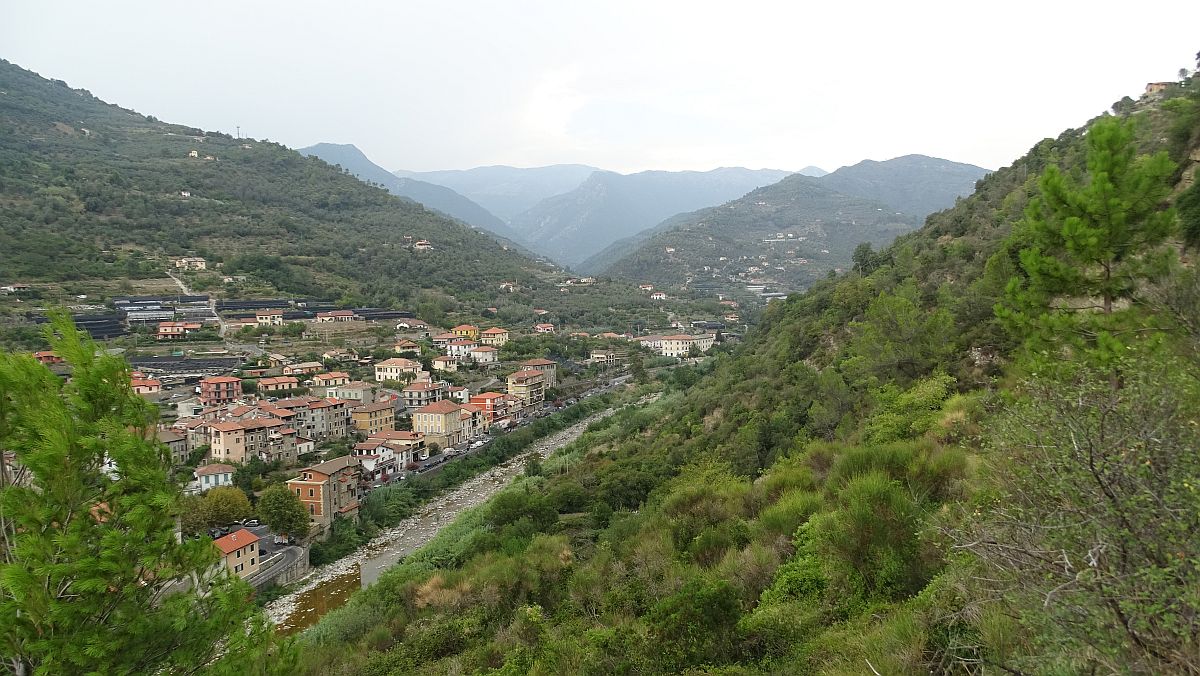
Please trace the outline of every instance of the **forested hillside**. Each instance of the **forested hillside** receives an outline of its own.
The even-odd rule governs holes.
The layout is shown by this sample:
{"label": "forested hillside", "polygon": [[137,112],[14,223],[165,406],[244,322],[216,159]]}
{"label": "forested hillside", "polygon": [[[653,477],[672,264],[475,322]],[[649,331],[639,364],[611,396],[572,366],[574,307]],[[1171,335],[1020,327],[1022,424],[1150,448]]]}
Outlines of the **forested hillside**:
{"label": "forested hillside", "polygon": [[825,277],[830,270],[851,267],[851,254],[858,244],[884,245],[919,225],[916,219],[896,213],[886,204],[839,193],[822,186],[818,180],[796,174],[722,205],[675,216],[648,232],[616,244],[584,263],[580,268],[617,278],[634,280],[672,288],[695,286],[719,288],[727,293],[740,291],[748,284],[764,284],[783,290],[802,289]]}
{"label": "forested hillside", "polygon": [[717,207],[674,216],[651,229],[619,241],[577,266],[590,273],[646,281],[665,287],[705,286],[735,293],[747,284],[765,284],[779,291],[802,290],[832,270],[849,269],[854,251],[861,243],[878,248],[921,223],[931,213],[952,206],[957,198],[970,194],[977,180],[988,172],[981,168],[917,154],[880,162],[864,161],[812,179],[798,174]]}
{"label": "forested hillside", "polygon": [[650,406],[621,411],[443,535],[300,637],[307,673],[863,674],[1196,673],[1200,668],[1195,627],[1200,466],[1194,412],[1200,404],[1200,288],[1180,239],[1196,226],[1194,150],[1200,145],[1200,102],[1193,79],[1180,98],[1138,106],[1124,121],[1104,118],[1040,143],[1023,158],[981,180],[977,192],[881,252],[862,252],[855,269],[772,306],[742,348],[667,377],[665,396]]}
{"label": "forested hillside", "polygon": [[[507,279],[533,285],[542,269],[479,232],[364,184],[324,163],[273,143],[232,137],[168,124],[100,101],[86,92],[43,79],[6,62],[0,65],[0,148],[2,180],[0,267],[17,280],[134,276],[162,266],[157,257],[194,253],[225,263],[226,272],[255,273],[273,282],[281,292],[327,297],[349,296],[378,305],[403,304],[423,288],[438,287],[452,294],[474,293]],[[433,251],[412,251],[406,238],[430,240]]]}
{"label": "forested hillside", "polygon": [[353,144],[320,143],[298,150],[303,155],[314,156],[348,171],[361,180],[383,187],[393,194],[410,199],[432,210],[438,211],[468,224],[506,238],[511,239],[514,233],[508,229],[502,220],[478,204],[449,188],[411,178],[395,176],[370,160]]}
{"label": "forested hillside", "polygon": [[526,168],[503,166],[489,166],[460,170],[448,170],[421,172],[398,170],[392,173],[401,178],[413,178],[448,187],[470,198],[501,218],[507,220],[528,209],[544,199],[574,190],[598,168],[586,165],[567,164]]}
{"label": "forested hillside", "polygon": [[529,247],[569,267],[581,262],[615,241],[646,229],[674,214],[721,203],[783,178],[788,172],[773,170],[755,170],[733,167],[704,172],[686,171],[681,172],[649,171],[626,175],[609,172],[594,172],[578,187],[567,193],[548,198],[510,219],[509,224]]}

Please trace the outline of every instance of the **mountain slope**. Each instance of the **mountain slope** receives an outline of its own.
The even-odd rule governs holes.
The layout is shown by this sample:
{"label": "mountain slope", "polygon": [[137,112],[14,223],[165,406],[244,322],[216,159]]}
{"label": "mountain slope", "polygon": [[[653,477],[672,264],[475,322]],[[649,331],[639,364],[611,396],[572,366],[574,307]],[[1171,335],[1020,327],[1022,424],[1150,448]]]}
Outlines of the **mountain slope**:
{"label": "mountain slope", "polygon": [[956,198],[968,195],[973,191],[977,181],[987,174],[988,170],[976,166],[920,155],[910,155],[883,161],[865,160],[854,165],[841,168],[820,178],[823,184],[832,189],[846,194],[879,201],[920,221],[930,214],[953,205]]}
{"label": "mountain slope", "polygon": [[[990,512],[1009,518],[1023,496],[978,490],[981,478],[1006,472],[991,417],[1029,392],[996,397],[993,391],[1014,344],[993,318],[1022,243],[1012,239],[1040,174],[1052,161],[1070,172],[1083,169],[1083,128],[1037,144],[1024,158],[983,178],[975,192],[870,259],[861,268],[770,306],[745,342],[697,368],[683,367],[644,388],[663,387],[667,393],[654,404],[624,408],[508,491],[456,523],[302,636],[306,673],[423,673],[506,671],[516,673],[958,674],[1081,672],[1177,673],[1185,669],[1095,668],[1109,658],[1121,667],[1134,640],[1099,641],[1054,653],[1056,635],[1084,627],[1098,615],[1063,586],[1031,599],[1028,607],[998,606],[986,595],[1024,589],[990,583],[1006,570],[974,565],[957,542],[959,521]],[[1064,401],[1057,427],[1072,433],[1099,408]],[[1147,116],[1139,131],[1144,150],[1157,150],[1172,120]],[[1097,511],[1077,513],[1084,559],[1095,552]],[[1183,129],[1179,162],[1200,146],[1200,113]],[[1049,601],[1074,617],[1068,623],[1036,622]],[[1129,627],[1121,605],[1109,615],[1118,637]],[[1112,509],[1115,514],[1157,518],[1156,509]],[[1062,551],[1041,549],[1032,554],[1057,567]],[[1152,475],[1148,469],[1113,462],[1110,471]],[[1144,606],[1159,610],[1146,625],[1161,617],[1162,596],[1147,595]],[[1173,424],[1191,426],[1191,400]],[[1185,588],[1192,580],[1190,567],[1172,579]],[[1192,641],[1170,656],[1190,660]],[[362,627],[390,627],[368,637]]]}
{"label": "mountain slope", "polygon": [[836,192],[825,187],[820,180],[796,174],[722,205],[672,217],[646,234],[610,248],[580,266],[612,277],[675,287],[682,286],[720,289],[728,293],[743,292],[746,285],[765,285],[783,291],[803,289],[832,270],[850,267],[850,257],[856,246],[864,241],[876,246],[890,243],[896,236],[917,227],[916,219],[897,214],[881,203]]}
{"label": "mountain slope", "polygon": [[646,229],[674,214],[720,203],[739,196],[757,187],[775,182],[788,173],[776,170],[752,170],[740,168],[722,168],[707,172],[680,172],[650,171],[627,175],[605,172],[595,172],[582,185],[568,193],[549,198],[513,218],[509,224],[534,249],[568,266],[580,263],[615,241]]}
{"label": "mountain slope", "polygon": [[[723,211],[706,211],[674,217],[650,230],[615,243],[578,266],[581,271],[649,281],[660,285],[679,286],[699,280],[726,288],[751,279],[787,290],[806,287],[830,269],[849,268],[851,252],[858,243],[883,244],[921,222],[931,212],[951,206],[957,198],[970,193],[986,169],[915,154],[882,162],[866,161],[805,181],[798,175],[784,180],[786,187],[761,197],[746,196]],[[830,198],[815,187],[873,203],[868,207],[888,216],[884,220]],[[796,227],[804,231],[792,232],[804,244],[785,242],[764,246],[773,233],[787,233]],[[767,255],[768,265],[746,261]],[[806,260],[802,265],[788,264],[788,258]],[[808,229],[822,221],[828,224],[817,231]],[[666,247],[676,248],[675,254],[666,255]],[[763,268],[762,272],[747,271],[749,267]]]}
{"label": "mountain slope", "polygon": [[443,186],[411,178],[398,178],[372,162],[353,144],[342,144],[320,143],[298,150],[301,154],[317,157],[333,165],[341,166],[359,179],[382,186],[393,194],[413,200],[430,209],[438,211],[471,225],[511,239],[514,234],[503,221],[483,207],[451,189]]}
{"label": "mountain slope", "polygon": [[577,187],[598,169],[592,166],[573,164],[559,164],[541,167],[523,168],[504,166],[490,166],[461,170],[418,172],[399,170],[393,172],[397,177],[411,178],[450,188],[478,203],[500,218],[507,220],[532,207],[543,199],[570,191]]}
{"label": "mountain slope", "polygon": [[[503,280],[534,286],[550,271],[470,228],[364,183],[315,158],[307,158],[283,146],[173,125],[112,105],[58,81],[49,81],[7,62],[0,62],[0,237],[0,268],[6,277],[27,280],[109,278],[161,274],[166,257],[194,252],[234,270],[259,276],[282,292],[390,306],[414,303],[426,288],[461,297],[477,297]],[[412,240],[429,239],[433,251],[413,251]]]}

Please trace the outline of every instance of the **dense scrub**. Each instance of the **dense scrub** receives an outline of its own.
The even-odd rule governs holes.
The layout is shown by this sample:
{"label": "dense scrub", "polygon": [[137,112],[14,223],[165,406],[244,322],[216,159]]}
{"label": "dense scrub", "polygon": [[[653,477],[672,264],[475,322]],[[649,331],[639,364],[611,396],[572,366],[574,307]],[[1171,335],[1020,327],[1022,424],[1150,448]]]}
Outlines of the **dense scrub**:
{"label": "dense scrub", "polygon": [[[808,293],[771,306],[757,332],[739,349],[697,369],[679,368],[663,383],[667,393],[653,405],[619,411],[525,480],[460,521],[300,638],[310,673],[856,673],[1001,673],[1126,669],[1145,672],[1188,670],[1186,631],[1195,606],[1184,590],[1197,579],[1188,559],[1112,564],[1113,576],[1137,569],[1146,582],[1115,589],[1102,583],[1065,586],[1071,605],[1056,606],[1043,568],[993,557],[987,546],[1007,526],[997,505],[1021,504],[1026,525],[1057,503],[1093,494],[1086,474],[1054,473],[1047,457],[1031,456],[1015,429],[1062,433],[1053,393],[1087,391],[1094,399],[1127,382],[1113,406],[1128,421],[1151,419],[1149,411],[1195,410],[1197,377],[1194,350],[1200,294],[1193,274],[1178,268],[1126,301],[1136,322],[1153,321],[1152,341],[1127,343],[1145,357],[1102,377],[1084,363],[1051,368],[1063,353],[1032,354],[993,312],[1027,273],[1019,253],[1030,241],[1021,224],[1042,172],[1052,163],[1084,177],[1085,133],[1074,129],[981,181],[978,192],[883,252],[858,252],[855,272],[817,285]],[[1177,453],[1166,485],[1159,474],[1123,486],[1136,501],[1169,494],[1167,510],[1185,509],[1196,468]],[[1187,550],[1187,526],[1139,516],[1120,546],[1141,546],[1157,534]],[[1180,114],[1150,108],[1138,114],[1138,144],[1153,150],[1156,130],[1179,124]],[[1123,369],[1154,375],[1170,362],[1171,397],[1148,399]],[[1186,415],[1160,416],[1170,449],[1187,447],[1192,424]],[[1168,622],[1156,621],[1148,593],[1181,597]],[[1082,540],[1039,541],[1025,531],[1028,548],[1077,546]],[[1112,607],[1127,609],[1134,623],[1125,631]],[[1062,612],[1075,621],[1077,631],[1059,632]],[[1109,435],[1096,451],[1114,454]],[[1149,449],[1149,467],[1167,456]],[[1108,465],[1118,480],[1128,464]],[[1118,529],[1122,510],[1103,525]]]}

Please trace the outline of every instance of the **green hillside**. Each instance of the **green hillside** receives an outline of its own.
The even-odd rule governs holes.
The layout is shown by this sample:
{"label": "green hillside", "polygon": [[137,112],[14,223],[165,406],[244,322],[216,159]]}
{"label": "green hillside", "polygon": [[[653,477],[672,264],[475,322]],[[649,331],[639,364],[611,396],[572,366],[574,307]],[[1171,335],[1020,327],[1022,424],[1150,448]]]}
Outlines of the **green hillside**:
{"label": "green hillside", "polygon": [[[579,325],[622,327],[660,312],[627,282],[605,282],[564,293],[556,285],[566,277],[552,266],[537,263],[485,234],[358,180],[321,160],[268,141],[241,139],[171,124],[105,102],[61,82],[48,80],[5,61],[0,66],[0,283],[160,277],[170,256],[202,255],[227,273],[248,275],[279,293],[330,299],[349,304],[411,309],[439,319],[446,310],[476,315],[488,306],[499,307],[502,321],[532,322],[535,306],[551,311],[541,320]],[[500,292],[499,284],[515,281],[517,293]],[[413,243],[428,239],[433,250],[414,250]]]}
{"label": "green hillside", "polygon": [[[1194,673],[1198,515],[1195,410],[1200,403],[1197,275],[1173,262],[1175,217],[1164,204],[1173,186],[1197,173],[1189,156],[1200,144],[1200,96],[1136,108],[1138,150],[1168,149],[1179,170],[1164,156],[1131,161],[1119,124],[1070,130],[982,180],[976,193],[879,253],[861,256],[857,268],[772,306],[746,344],[697,368],[678,368],[659,384],[667,393],[653,405],[626,408],[445,533],[299,638],[308,673],[862,674]],[[1094,282],[1097,296],[1122,299],[1116,310],[1073,314],[1063,302]],[[1142,283],[1112,285],[1105,268],[1136,276]],[[1114,247],[1074,246],[1081,223],[1094,228],[1084,240]]]}
{"label": "green hillside", "polygon": [[919,224],[914,218],[898,214],[886,205],[829,190],[816,179],[796,174],[723,205],[675,216],[646,233],[609,248],[580,267],[586,270],[599,271],[606,276],[652,283],[664,287],[711,287],[735,294],[743,292],[747,285],[765,285],[783,291],[804,289],[834,270],[850,269],[852,252],[858,244],[887,245],[898,235],[910,231]]}
{"label": "green hillside", "polygon": [[660,286],[716,288],[735,296],[748,285],[764,285],[783,292],[806,288],[830,272],[851,268],[853,251],[862,243],[878,248],[921,223],[931,213],[952,206],[957,198],[970,194],[977,180],[988,173],[983,168],[920,155],[911,155],[880,162],[866,161],[817,177],[792,176],[722,206],[674,216],[651,229],[615,243],[576,267],[587,272],[650,282]]}
{"label": "green hillside", "polygon": [[499,218],[478,204],[449,188],[412,178],[396,176],[370,161],[354,144],[319,143],[299,150],[302,155],[317,157],[331,164],[339,166],[364,181],[383,187],[393,194],[410,199],[430,209],[435,210],[478,228],[511,240],[514,234]]}
{"label": "green hillside", "polygon": [[736,167],[727,167],[705,172],[687,171],[648,171],[625,175],[604,171],[594,172],[580,185],[569,192],[550,197],[508,220],[509,224],[521,237],[520,241],[556,261],[569,266],[579,264],[615,241],[636,234],[675,214],[723,202],[783,178],[788,172],[773,170],[753,170]]}

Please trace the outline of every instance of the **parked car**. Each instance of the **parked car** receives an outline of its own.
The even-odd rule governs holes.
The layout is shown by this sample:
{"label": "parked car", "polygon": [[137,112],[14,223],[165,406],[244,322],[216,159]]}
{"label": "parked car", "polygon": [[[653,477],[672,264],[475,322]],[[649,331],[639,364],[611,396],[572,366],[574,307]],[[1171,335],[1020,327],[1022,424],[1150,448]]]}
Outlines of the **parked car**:
{"label": "parked car", "polygon": [[246,519],[243,523],[244,526],[249,527],[256,527],[261,525],[260,520],[256,518],[252,518],[250,519]]}

